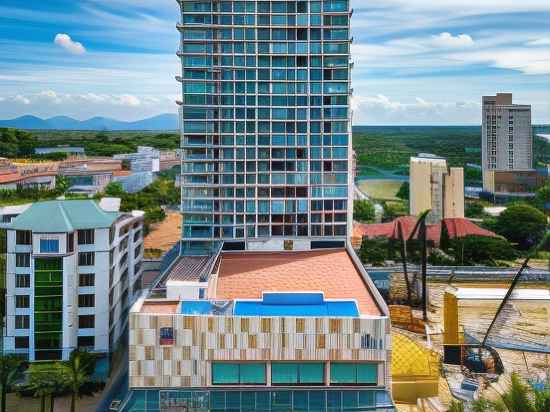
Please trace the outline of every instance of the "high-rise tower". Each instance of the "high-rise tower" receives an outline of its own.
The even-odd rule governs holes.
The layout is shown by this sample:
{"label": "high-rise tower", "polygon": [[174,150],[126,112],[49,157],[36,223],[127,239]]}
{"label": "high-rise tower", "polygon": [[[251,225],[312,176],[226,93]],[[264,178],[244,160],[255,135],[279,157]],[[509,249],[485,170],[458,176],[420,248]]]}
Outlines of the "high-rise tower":
{"label": "high-rise tower", "polygon": [[485,190],[491,192],[500,191],[495,188],[495,173],[504,172],[520,172],[533,171],[533,138],[531,122],[531,105],[518,105],[512,103],[512,94],[506,93],[499,93],[495,96],[484,96],[482,102],[482,162],[484,185]]}
{"label": "high-rise tower", "polygon": [[179,53],[183,72],[178,78],[182,83],[181,114],[183,246],[185,250],[203,250],[222,240],[229,249],[304,249],[343,244],[351,233],[352,215],[352,185],[350,87],[350,6],[348,0],[300,1],[249,1],[180,0],[181,10],[181,43]]}

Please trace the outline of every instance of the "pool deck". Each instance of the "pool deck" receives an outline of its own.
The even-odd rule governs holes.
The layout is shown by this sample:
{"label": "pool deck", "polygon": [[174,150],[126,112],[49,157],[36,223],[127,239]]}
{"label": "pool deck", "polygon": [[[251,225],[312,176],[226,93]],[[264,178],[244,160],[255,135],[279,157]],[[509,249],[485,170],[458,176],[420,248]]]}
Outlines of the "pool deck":
{"label": "pool deck", "polygon": [[325,299],[356,299],[361,315],[381,316],[381,312],[369,288],[359,271],[355,266],[352,259],[344,249],[335,249],[300,252],[234,252],[226,253],[222,255],[217,284],[215,299],[224,300],[253,299],[262,299],[262,292],[298,292],[315,291],[324,292]]}

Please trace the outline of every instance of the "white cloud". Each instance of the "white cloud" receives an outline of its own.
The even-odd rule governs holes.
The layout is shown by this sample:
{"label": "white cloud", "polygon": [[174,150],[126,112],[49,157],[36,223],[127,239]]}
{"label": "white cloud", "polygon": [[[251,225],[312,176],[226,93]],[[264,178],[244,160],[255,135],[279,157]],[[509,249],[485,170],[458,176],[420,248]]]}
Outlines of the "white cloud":
{"label": "white cloud", "polygon": [[13,101],[24,105],[30,105],[31,103],[30,99],[29,99],[26,97],[21,95],[17,95],[13,97]]}
{"label": "white cloud", "polygon": [[432,36],[432,42],[434,46],[444,48],[462,48],[469,47],[474,45],[474,41],[470,35],[465,34],[461,34],[454,36],[448,32],[444,32],[437,35]]}
{"label": "white cloud", "polygon": [[139,100],[136,96],[130,95],[123,95],[119,97],[118,102],[120,105],[134,107],[139,106],[141,103],[140,98]]}
{"label": "white cloud", "polygon": [[59,33],[55,36],[54,43],[67,51],[72,54],[79,55],[86,53],[86,50],[82,44],[82,43],[74,41],[71,38],[68,34]]}
{"label": "white cloud", "polygon": [[42,98],[56,104],[62,103],[62,99],[55,91],[51,90],[46,90],[41,92],[37,95],[38,98]]}
{"label": "white cloud", "polygon": [[546,38],[542,38],[530,41],[526,44],[529,46],[550,46],[550,37]]}
{"label": "white cloud", "polygon": [[449,55],[450,58],[469,64],[487,64],[493,67],[518,71],[528,75],[550,75],[550,50],[543,51],[535,49],[519,48],[503,48],[499,49],[477,51],[469,53],[458,53]]}
{"label": "white cloud", "polygon": [[480,104],[473,102],[433,102],[421,97],[416,97],[409,101],[404,102],[387,96],[382,94],[371,96],[354,96],[352,100],[352,107],[354,111],[354,123],[357,125],[363,124],[376,125],[416,125],[439,124],[462,123],[474,123],[479,116],[480,112]]}

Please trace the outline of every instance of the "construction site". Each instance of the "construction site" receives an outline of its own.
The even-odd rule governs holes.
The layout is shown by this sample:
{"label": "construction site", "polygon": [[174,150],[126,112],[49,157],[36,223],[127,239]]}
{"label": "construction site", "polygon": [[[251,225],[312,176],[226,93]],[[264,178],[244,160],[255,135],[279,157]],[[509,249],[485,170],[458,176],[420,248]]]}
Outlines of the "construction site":
{"label": "construction site", "polygon": [[465,402],[480,398],[495,399],[507,390],[512,372],[517,372],[533,385],[546,383],[550,377],[550,283],[543,281],[518,281],[512,291],[510,279],[474,281],[467,279],[429,279],[426,283],[426,318],[421,303],[422,283],[418,274],[410,273],[412,305],[391,303],[408,301],[408,295],[403,273],[396,273],[391,276],[389,299],[392,322],[393,355],[392,362],[393,396],[400,411],[447,411],[453,400]]}

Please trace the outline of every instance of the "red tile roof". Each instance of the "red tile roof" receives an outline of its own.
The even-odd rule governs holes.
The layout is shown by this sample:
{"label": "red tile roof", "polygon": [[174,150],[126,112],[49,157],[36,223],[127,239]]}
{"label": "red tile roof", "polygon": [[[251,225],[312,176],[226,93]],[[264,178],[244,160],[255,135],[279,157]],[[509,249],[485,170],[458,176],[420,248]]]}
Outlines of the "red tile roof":
{"label": "red tile roof", "polygon": [[344,249],[336,250],[297,252],[250,252],[226,253],[222,255],[217,284],[216,299],[260,299],[263,291],[277,291],[281,292],[296,291],[323,291],[327,299],[356,299],[361,313],[369,315],[380,315],[381,313],[369,289],[348,253]]}
{"label": "red tile roof", "polygon": [[[399,239],[398,224],[402,225],[403,232],[405,239],[409,238],[418,219],[413,216],[405,216],[398,218],[391,222],[378,224],[368,224],[354,223],[353,234],[355,238],[361,239],[365,237],[372,239],[380,237],[392,239]],[[495,233],[477,226],[476,224],[465,218],[450,218],[442,220],[441,224],[427,225],[427,236],[428,240],[434,242],[437,246],[440,242],[442,225],[444,225],[450,238],[462,238],[468,236],[498,237]]]}
{"label": "red tile roof", "polygon": [[450,218],[442,220],[444,224],[448,234],[449,238],[462,238],[468,236],[498,237],[494,232],[493,232],[480,227],[474,223],[467,219],[461,218]]}

